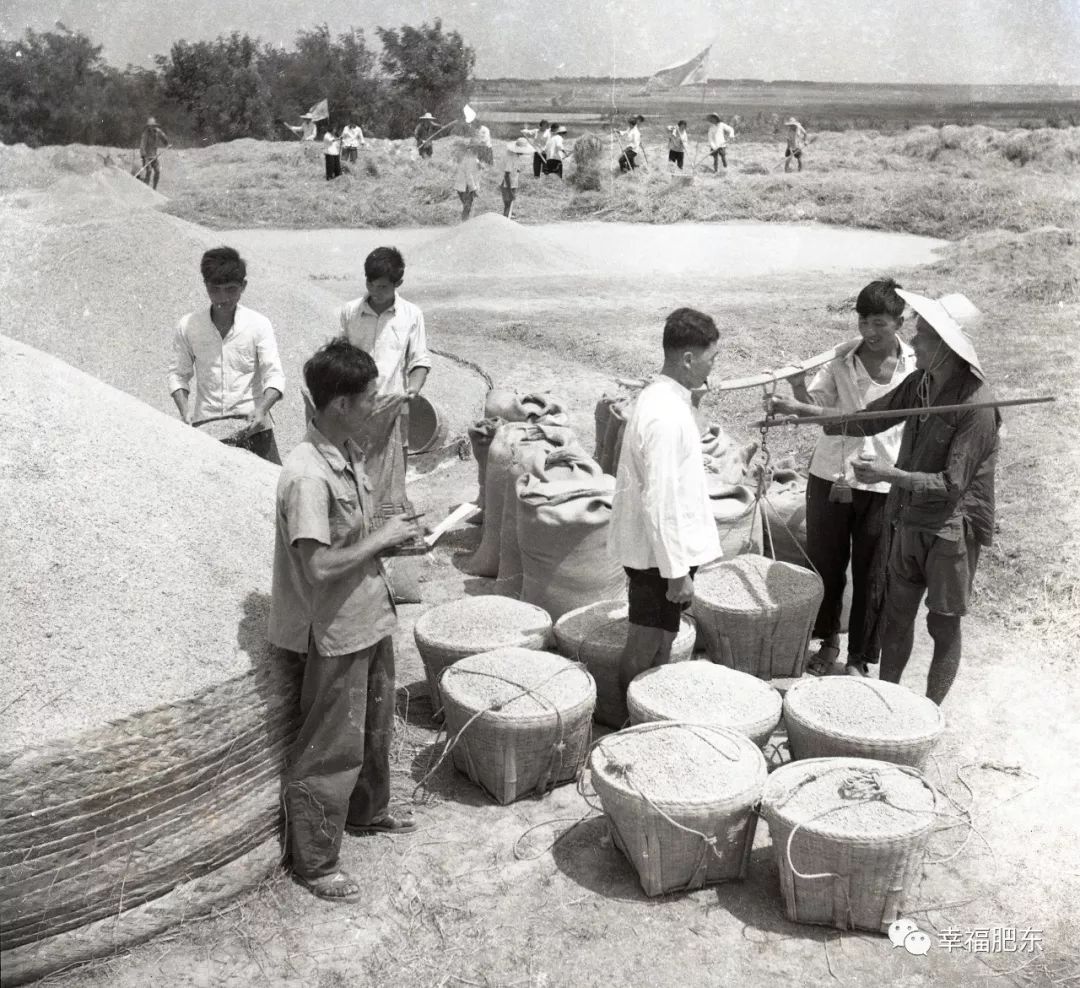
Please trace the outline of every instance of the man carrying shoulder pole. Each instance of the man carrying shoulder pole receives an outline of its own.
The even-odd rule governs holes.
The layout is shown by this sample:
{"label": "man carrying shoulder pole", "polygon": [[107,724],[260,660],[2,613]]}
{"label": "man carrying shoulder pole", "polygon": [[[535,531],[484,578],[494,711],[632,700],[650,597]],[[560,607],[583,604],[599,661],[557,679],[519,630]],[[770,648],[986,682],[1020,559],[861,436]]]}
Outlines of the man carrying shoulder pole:
{"label": "man carrying shoulder pole", "polygon": [[668,315],[663,332],[664,361],[659,377],[641,391],[626,427],[621,452],[608,542],[610,554],[624,566],[628,577],[629,634],[620,662],[620,685],[623,692],[638,673],[668,662],[683,612],[693,598],[693,578],[698,567],[721,556],[721,550],[708,495],[699,431],[692,412],[691,392],[704,386],[717,355],[719,332],[712,318],[691,308],[680,308]]}

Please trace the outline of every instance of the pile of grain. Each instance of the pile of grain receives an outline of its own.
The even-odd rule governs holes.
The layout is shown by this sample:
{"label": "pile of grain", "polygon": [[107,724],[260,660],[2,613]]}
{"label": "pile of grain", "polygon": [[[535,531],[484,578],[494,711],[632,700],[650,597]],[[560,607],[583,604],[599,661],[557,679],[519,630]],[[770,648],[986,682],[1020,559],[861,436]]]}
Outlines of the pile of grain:
{"label": "pile of grain", "polygon": [[762,747],[781,718],[782,699],[778,691],[755,677],[706,661],[692,661],[661,666],[642,673],[631,682],[627,692],[627,702],[633,724],[660,719],[727,727],[744,734]]}
{"label": "pile of grain", "polygon": [[[47,355],[0,336],[5,387],[0,397],[0,431],[7,438],[0,466],[0,496],[7,510],[0,545],[5,564],[0,589],[9,652],[0,700],[5,722],[0,768],[0,823],[6,860],[0,892],[4,969],[38,971],[120,946],[124,936],[146,936],[182,918],[157,905],[139,922],[128,924],[127,914],[276,840],[281,766],[294,726],[294,674],[266,643],[276,468],[242,452],[222,445]],[[86,925],[111,915],[123,935]],[[216,895],[239,891],[230,879],[212,882]],[[257,882],[264,873],[247,870],[243,882]],[[203,905],[197,899],[181,903],[190,913]]]}
{"label": "pile of grain", "polygon": [[592,680],[584,668],[561,657],[547,652],[510,647],[494,650],[462,659],[447,670],[442,679],[442,689],[445,695],[452,695],[456,702],[471,710],[489,710],[500,718],[525,719],[567,709],[583,702],[596,694]]}
{"label": "pile of grain", "polygon": [[603,777],[607,785],[639,799],[642,793],[655,803],[664,804],[722,803],[759,785],[764,780],[764,764],[759,751],[743,737],[724,729],[675,723],[658,723],[611,734],[597,743],[590,761],[592,772]]}
{"label": "pile of grain", "polygon": [[743,555],[719,565],[699,571],[694,581],[695,595],[721,606],[726,610],[744,612],[768,612],[777,610],[793,597],[802,597],[806,591],[805,572],[792,566],[774,565],[763,556]]}
{"label": "pile of grain", "polygon": [[496,595],[486,595],[462,598],[429,610],[417,620],[414,631],[418,638],[431,639],[446,651],[461,651],[466,654],[476,654],[512,645],[522,647],[523,642],[537,639],[546,644],[550,636],[551,619],[542,609],[523,602]]}

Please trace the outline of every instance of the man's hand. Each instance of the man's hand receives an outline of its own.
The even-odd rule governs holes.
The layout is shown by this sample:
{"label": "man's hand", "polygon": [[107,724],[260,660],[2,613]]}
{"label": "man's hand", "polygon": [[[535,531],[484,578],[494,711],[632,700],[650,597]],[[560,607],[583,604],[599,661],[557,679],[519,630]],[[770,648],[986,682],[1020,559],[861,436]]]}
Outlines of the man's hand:
{"label": "man's hand", "polygon": [[860,483],[869,484],[894,481],[897,470],[881,458],[875,457],[871,459],[856,459],[852,461],[852,467],[855,478]]}
{"label": "man's hand", "polygon": [[680,604],[690,602],[693,597],[693,581],[688,573],[685,577],[673,579],[669,578],[667,582],[668,586],[666,596],[669,602]]}
{"label": "man's hand", "polygon": [[244,436],[249,436],[264,430],[269,427],[268,411],[258,407],[256,407],[248,414],[246,424],[243,430]]}
{"label": "man's hand", "polygon": [[402,513],[391,517],[374,533],[380,544],[380,551],[393,547],[423,535],[423,530],[417,522],[415,516]]}
{"label": "man's hand", "polygon": [[765,410],[768,415],[793,415],[797,416],[805,414],[802,403],[776,394],[766,394],[765,399]]}

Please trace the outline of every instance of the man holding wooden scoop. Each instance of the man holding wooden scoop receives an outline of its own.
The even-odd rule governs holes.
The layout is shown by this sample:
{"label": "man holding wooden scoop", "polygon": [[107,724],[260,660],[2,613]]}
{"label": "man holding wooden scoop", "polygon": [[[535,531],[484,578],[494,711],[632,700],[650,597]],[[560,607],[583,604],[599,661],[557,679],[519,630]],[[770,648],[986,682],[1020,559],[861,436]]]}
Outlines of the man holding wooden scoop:
{"label": "man holding wooden scoop", "polygon": [[[964,329],[974,324],[980,313],[964,295],[954,294],[935,300],[900,290],[899,294],[917,314],[913,346],[917,368],[895,390],[866,404],[866,413],[908,409],[926,410],[905,416],[901,445],[895,467],[877,457],[852,464],[857,482],[890,484],[886,537],[891,537],[886,582],[880,678],[899,683],[912,649],[915,623],[924,594],[927,599],[927,628],[934,644],[926,694],[940,705],[957,675],[961,657],[961,617],[966,613],[980,549],[991,544],[994,527],[994,476],[1000,419],[973,344]],[[894,426],[896,418],[860,419],[824,425],[825,434],[874,435]],[[823,409],[774,398],[768,400],[768,411],[807,416],[822,415]],[[934,408],[954,409],[935,413]]]}

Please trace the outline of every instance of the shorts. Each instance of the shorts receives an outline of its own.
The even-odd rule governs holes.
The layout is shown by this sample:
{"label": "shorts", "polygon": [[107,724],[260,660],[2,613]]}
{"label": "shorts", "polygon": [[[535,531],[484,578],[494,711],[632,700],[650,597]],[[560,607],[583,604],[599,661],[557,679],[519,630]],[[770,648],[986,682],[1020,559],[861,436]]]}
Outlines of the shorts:
{"label": "shorts", "polygon": [[948,616],[963,616],[967,611],[981,547],[966,529],[964,540],[947,540],[927,531],[901,525],[895,527],[888,567],[887,594],[910,592],[920,594],[925,587],[927,608],[932,613]]}
{"label": "shorts", "polygon": [[[624,567],[628,580],[629,623],[643,627],[654,628],[675,634],[679,631],[682,612],[690,606],[689,602],[681,604],[671,602],[667,598],[668,580],[662,577],[658,568],[640,569]],[[692,578],[698,567],[691,567],[690,572]]]}
{"label": "shorts", "polygon": [[793,157],[797,159],[801,159],[802,155],[802,150],[798,148],[794,149],[787,147],[785,154],[785,158],[789,157]]}

